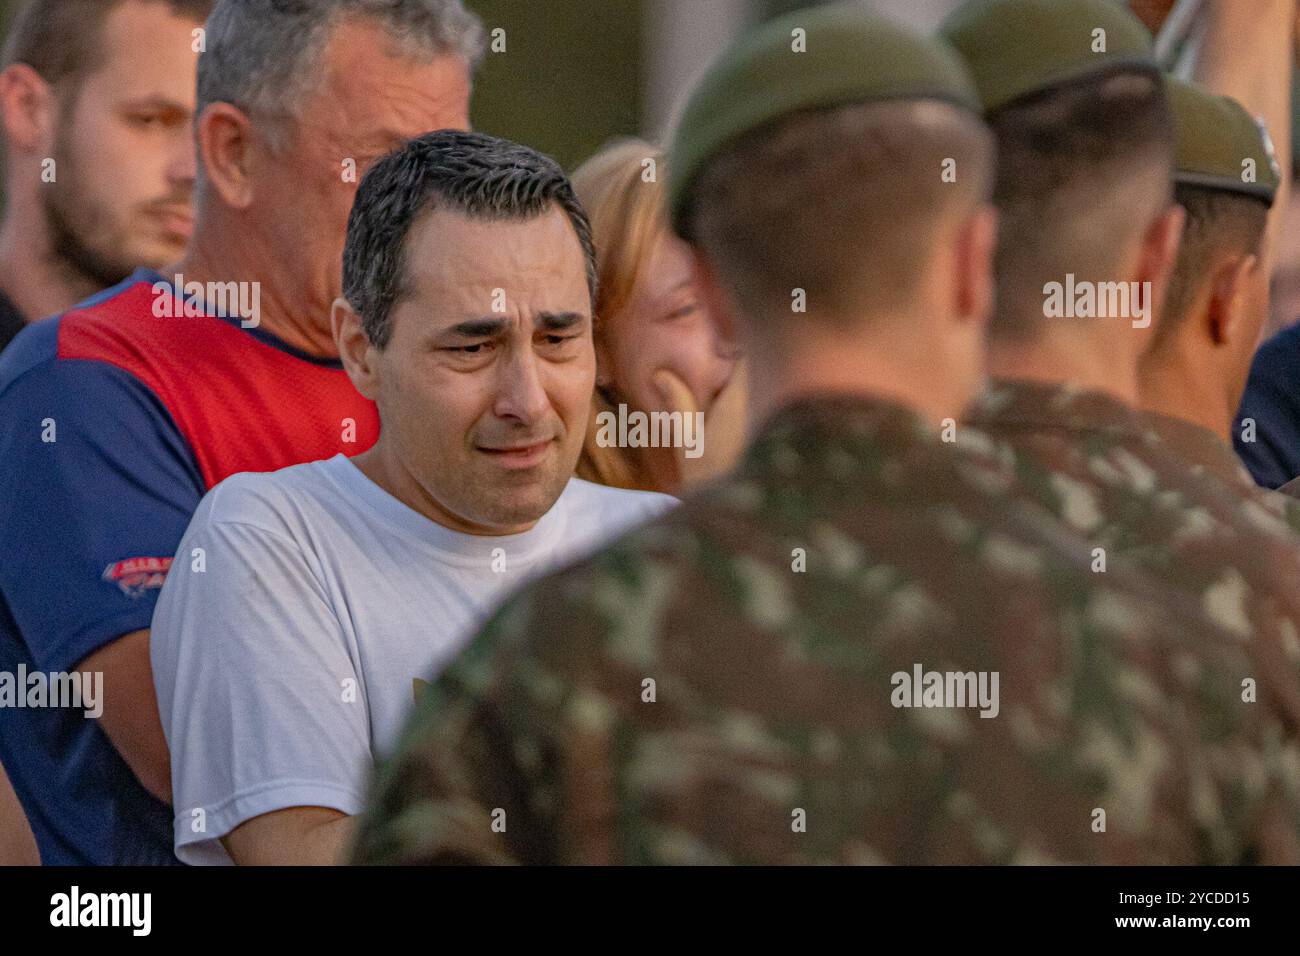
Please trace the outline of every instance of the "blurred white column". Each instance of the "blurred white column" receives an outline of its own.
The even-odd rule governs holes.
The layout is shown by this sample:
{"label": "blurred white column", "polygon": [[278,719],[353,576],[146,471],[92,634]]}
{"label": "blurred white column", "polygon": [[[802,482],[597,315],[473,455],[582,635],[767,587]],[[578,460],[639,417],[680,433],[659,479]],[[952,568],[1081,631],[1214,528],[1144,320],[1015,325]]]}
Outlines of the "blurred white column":
{"label": "blurred white column", "polygon": [[961,0],[872,0],[863,5],[877,12],[909,25],[923,32],[932,32],[950,12],[960,5]]}
{"label": "blurred white column", "polygon": [[652,140],[662,142],[666,137],[687,94],[709,64],[739,30],[749,23],[755,6],[750,0],[644,0],[645,20],[643,96],[643,135]]}

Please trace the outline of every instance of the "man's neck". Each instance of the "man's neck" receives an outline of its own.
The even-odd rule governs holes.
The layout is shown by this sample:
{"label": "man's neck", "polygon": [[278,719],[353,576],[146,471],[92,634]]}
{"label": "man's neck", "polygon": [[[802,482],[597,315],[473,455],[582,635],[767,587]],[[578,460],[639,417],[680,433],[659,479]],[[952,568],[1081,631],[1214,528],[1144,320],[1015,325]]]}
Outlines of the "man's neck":
{"label": "man's neck", "polygon": [[99,290],[99,283],[57,259],[51,250],[47,226],[42,216],[15,197],[0,226],[0,287],[28,322],[63,312]]}
{"label": "man's neck", "polygon": [[1205,370],[1190,363],[1181,351],[1172,349],[1144,358],[1140,368],[1140,405],[1145,410],[1182,420],[1206,429],[1231,444],[1231,429],[1235,408],[1229,408],[1223,389]]}
{"label": "man's neck", "polygon": [[995,378],[1070,385],[1081,389],[1105,393],[1135,408],[1138,403],[1137,360],[1132,348],[1116,347],[1113,339],[1106,340],[1103,336],[1078,334],[1068,335],[1044,331],[1033,338],[1021,340],[990,340],[988,364],[991,376]]}
{"label": "man's neck", "polygon": [[371,449],[351,459],[353,463],[367,478],[384,491],[427,519],[452,531],[477,536],[500,536],[524,533],[536,525],[536,521],[513,527],[482,526],[466,520],[448,510],[423,487],[386,442],[382,430],[380,437]]}
{"label": "man's neck", "polygon": [[194,282],[205,286],[209,283],[244,282],[257,283],[257,296],[253,296],[251,290],[241,293],[241,301],[257,301],[259,307],[256,327],[275,336],[288,345],[318,357],[337,358],[338,354],[332,335],[328,303],[312,303],[286,280],[286,272],[274,268],[284,257],[265,249],[259,243],[231,241],[233,230],[198,228],[182,261],[162,272],[169,281],[179,274],[187,285]]}

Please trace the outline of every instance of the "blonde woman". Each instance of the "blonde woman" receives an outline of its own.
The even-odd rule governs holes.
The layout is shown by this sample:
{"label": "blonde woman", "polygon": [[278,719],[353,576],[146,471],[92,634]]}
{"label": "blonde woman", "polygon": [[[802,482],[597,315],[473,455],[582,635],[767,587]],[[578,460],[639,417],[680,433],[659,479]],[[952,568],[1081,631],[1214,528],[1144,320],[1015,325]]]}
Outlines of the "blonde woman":
{"label": "blonde woman", "polygon": [[[743,370],[738,364],[738,346],[718,330],[701,308],[693,283],[688,248],[670,232],[663,208],[663,156],[653,145],[637,140],[620,140],[605,147],[574,172],[572,183],[590,218],[596,247],[599,284],[594,327],[598,377],[584,450],[576,471],[580,477],[607,485],[679,494],[690,486],[731,469],[743,445],[745,392]],[[673,447],[663,447],[664,427],[646,427],[655,412],[681,412],[674,421]]]}

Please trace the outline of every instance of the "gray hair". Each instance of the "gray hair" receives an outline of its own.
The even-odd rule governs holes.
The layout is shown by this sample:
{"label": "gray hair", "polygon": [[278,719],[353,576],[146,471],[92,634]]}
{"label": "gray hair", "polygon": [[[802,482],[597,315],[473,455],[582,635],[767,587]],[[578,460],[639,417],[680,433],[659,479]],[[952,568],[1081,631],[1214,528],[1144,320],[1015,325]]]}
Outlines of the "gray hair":
{"label": "gray hair", "polygon": [[219,0],[206,24],[206,47],[199,59],[196,115],[212,102],[227,102],[269,122],[263,131],[274,150],[285,146],[285,122],[295,117],[320,75],[314,67],[335,28],[348,19],[364,19],[382,26],[403,50],[415,58],[449,54],[463,56],[473,67],[481,59],[484,43],[480,18],[465,9],[461,0]]}

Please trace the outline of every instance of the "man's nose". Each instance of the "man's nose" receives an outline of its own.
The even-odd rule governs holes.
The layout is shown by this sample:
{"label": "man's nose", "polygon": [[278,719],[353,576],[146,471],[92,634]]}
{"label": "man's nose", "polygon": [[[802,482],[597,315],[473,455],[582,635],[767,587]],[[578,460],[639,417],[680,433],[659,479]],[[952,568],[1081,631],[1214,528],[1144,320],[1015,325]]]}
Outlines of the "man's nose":
{"label": "man's nose", "polygon": [[516,350],[501,366],[497,400],[494,410],[498,417],[516,419],[525,424],[533,424],[543,419],[550,406],[549,398],[544,387],[538,361],[531,349]]}

